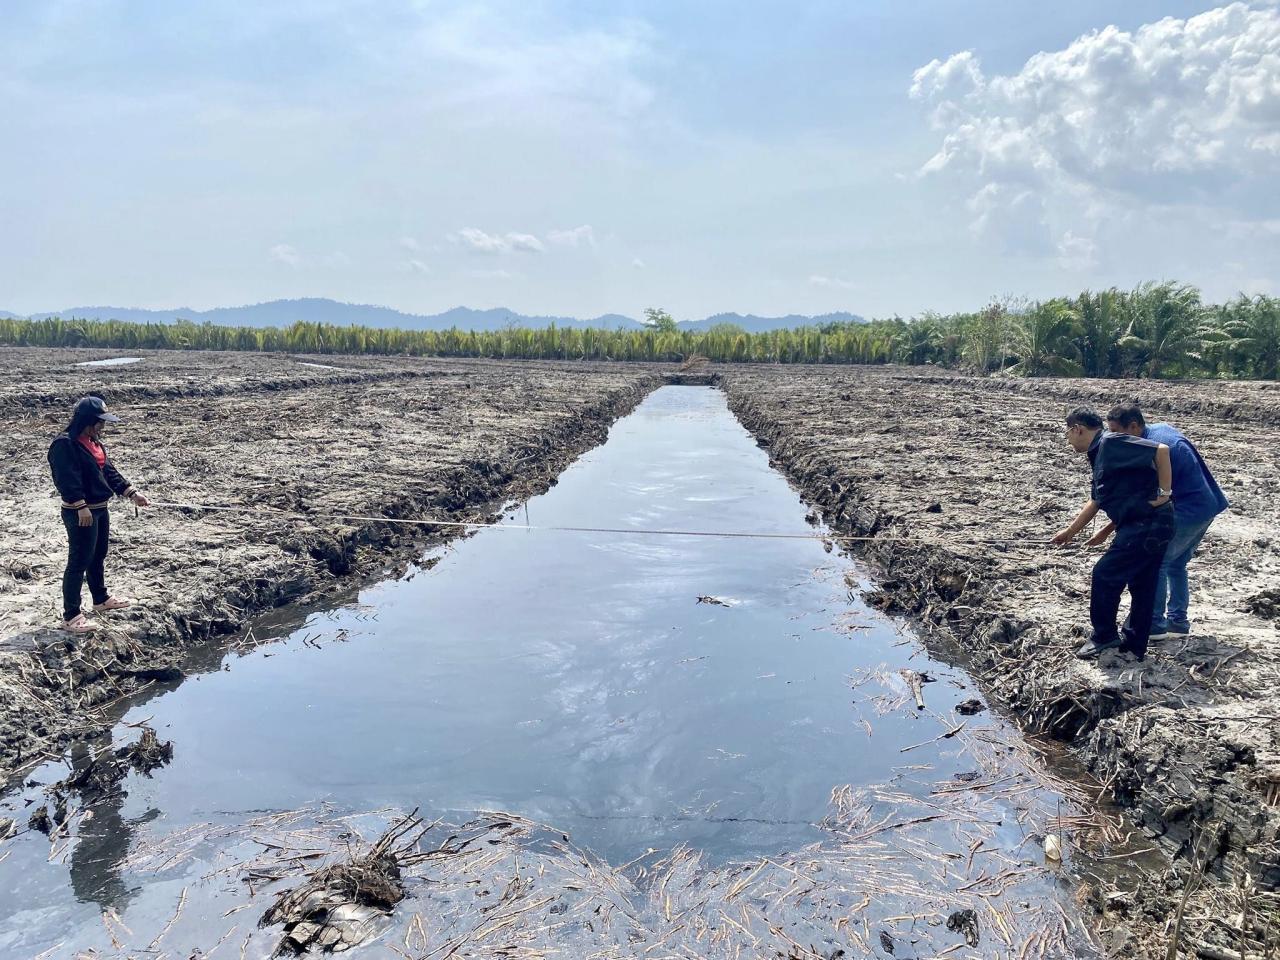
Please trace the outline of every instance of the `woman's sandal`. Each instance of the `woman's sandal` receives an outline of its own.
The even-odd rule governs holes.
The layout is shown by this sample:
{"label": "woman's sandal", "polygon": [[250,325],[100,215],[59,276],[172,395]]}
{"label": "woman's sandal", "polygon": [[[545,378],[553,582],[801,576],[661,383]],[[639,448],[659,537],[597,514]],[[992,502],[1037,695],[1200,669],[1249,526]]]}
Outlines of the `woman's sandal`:
{"label": "woman's sandal", "polygon": [[128,608],[132,606],[132,601],[126,598],[109,597],[107,600],[100,604],[95,604],[92,610],[96,613],[124,609]]}
{"label": "woman's sandal", "polygon": [[78,614],[73,618],[63,622],[63,629],[70,633],[79,634],[84,634],[93,632],[97,630],[98,626],[90,621],[82,614]]}

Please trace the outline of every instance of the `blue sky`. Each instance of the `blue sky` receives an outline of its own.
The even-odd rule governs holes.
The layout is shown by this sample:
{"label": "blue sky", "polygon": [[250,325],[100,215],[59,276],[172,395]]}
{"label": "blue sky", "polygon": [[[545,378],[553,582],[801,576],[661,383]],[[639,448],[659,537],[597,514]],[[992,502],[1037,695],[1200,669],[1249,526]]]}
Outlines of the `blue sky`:
{"label": "blue sky", "polygon": [[973,308],[995,295],[1039,296],[1165,277],[1199,283],[1211,297],[1280,291],[1280,8],[1273,3],[1119,3],[761,2],[484,3],[287,0],[239,4],[137,0],[9,0],[0,37],[0,223],[0,308],[23,312],[93,304],[198,308],[315,295],[430,313],[460,304],[582,316],[664,305],[681,319],[726,310],[771,314],[846,309],[870,315]]}

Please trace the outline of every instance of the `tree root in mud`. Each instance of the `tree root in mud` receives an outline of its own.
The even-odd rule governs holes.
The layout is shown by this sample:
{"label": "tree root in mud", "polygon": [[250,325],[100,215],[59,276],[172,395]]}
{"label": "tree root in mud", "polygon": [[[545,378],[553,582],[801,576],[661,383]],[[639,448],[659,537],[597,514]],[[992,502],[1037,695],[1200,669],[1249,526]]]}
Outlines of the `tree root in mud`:
{"label": "tree root in mud", "polygon": [[411,841],[404,841],[405,836],[422,825],[422,820],[411,813],[391,826],[368,852],[352,857],[348,862],[327,865],[311,873],[299,887],[281,893],[259,921],[260,926],[283,924],[285,929],[274,955],[301,954],[313,948],[329,952],[341,952],[363,943],[374,934],[378,919],[385,916],[405,897],[400,865],[422,855],[414,852],[425,828]]}

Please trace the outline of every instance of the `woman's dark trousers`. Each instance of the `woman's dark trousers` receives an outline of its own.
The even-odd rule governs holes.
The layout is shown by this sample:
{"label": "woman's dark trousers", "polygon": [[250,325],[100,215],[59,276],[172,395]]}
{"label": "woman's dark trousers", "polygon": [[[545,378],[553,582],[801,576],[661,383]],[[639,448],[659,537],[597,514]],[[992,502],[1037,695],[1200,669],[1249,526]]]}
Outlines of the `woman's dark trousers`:
{"label": "woman's dark trousers", "polygon": [[1093,568],[1090,608],[1094,644],[1104,645],[1113,643],[1118,639],[1117,616],[1121,596],[1125,588],[1129,588],[1131,601],[1129,625],[1125,628],[1126,646],[1139,657],[1144,656],[1148,645],[1158,571],[1175,529],[1174,511],[1170,505],[1156,509],[1150,516],[1119,525],[1109,548]]}
{"label": "woman's dark trousers", "polygon": [[104,508],[92,510],[93,524],[85,527],[78,526],[78,513],[74,510],[62,509],[62,518],[68,534],[68,557],[63,579],[64,619],[69,621],[81,613],[81,590],[86,577],[94,604],[104,603],[110,597],[105,584],[104,563],[109,544],[109,510]]}

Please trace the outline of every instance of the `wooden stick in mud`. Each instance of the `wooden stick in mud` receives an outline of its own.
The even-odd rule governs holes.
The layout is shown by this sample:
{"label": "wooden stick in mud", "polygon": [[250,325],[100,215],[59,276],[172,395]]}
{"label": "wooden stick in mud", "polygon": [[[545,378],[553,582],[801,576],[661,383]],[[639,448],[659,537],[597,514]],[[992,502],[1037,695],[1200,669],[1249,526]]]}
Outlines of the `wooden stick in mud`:
{"label": "wooden stick in mud", "polygon": [[926,708],[923,696],[923,683],[921,675],[916,671],[902,668],[899,672],[909,685],[918,709],[922,710]]}

